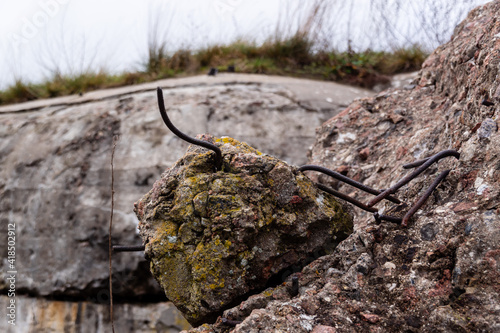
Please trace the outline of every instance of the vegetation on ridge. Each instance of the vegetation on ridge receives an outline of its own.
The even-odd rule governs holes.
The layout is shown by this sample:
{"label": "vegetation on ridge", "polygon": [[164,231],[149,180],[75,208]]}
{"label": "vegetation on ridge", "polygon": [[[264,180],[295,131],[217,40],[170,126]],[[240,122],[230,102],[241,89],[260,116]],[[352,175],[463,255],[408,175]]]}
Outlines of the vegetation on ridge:
{"label": "vegetation on ridge", "polygon": [[[311,2],[297,2],[296,6],[284,6],[282,15],[274,30],[263,43],[259,44],[247,39],[240,39],[226,45],[210,45],[200,49],[172,49],[168,37],[168,28],[164,31],[159,23],[165,20],[160,16],[152,19],[145,58],[139,71],[111,74],[103,70],[97,71],[86,69],[66,74],[52,64],[48,66],[53,74],[43,83],[26,82],[20,79],[0,93],[0,105],[88,92],[93,90],[131,85],[160,79],[207,73],[212,68],[216,68],[219,72],[230,71],[241,73],[253,73],[291,76],[334,81],[369,88],[381,83],[388,83],[390,74],[419,70],[427,55],[424,46],[415,45],[402,48],[393,44],[391,51],[353,50],[349,32],[345,37],[347,41],[347,51],[337,51],[332,44],[335,25],[331,25],[332,4],[322,0],[315,0]],[[384,3],[372,2],[372,7],[380,11],[377,22],[387,24],[386,15],[391,15]],[[383,26],[390,40],[394,42],[397,26]],[[449,6],[434,5],[434,12],[450,11]],[[440,36],[440,30],[430,29],[435,35]],[[426,27],[426,20],[422,20],[422,27]],[[404,45],[412,45],[409,39]]]}
{"label": "vegetation on ridge", "polygon": [[130,85],[168,78],[206,73],[213,67],[222,72],[227,71],[229,65],[234,67],[237,73],[253,73],[292,76],[334,81],[370,88],[380,83],[388,83],[388,75],[403,72],[418,70],[428,54],[417,46],[390,52],[368,50],[364,52],[340,52],[313,49],[313,42],[305,36],[296,35],[285,40],[269,41],[261,45],[240,40],[228,45],[215,45],[196,51],[184,49],[169,55],[163,44],[149,51],[147,60],[143,65],[143,70],[115,75],[104,72],[87,72],[72,76],[57,74],[47,81],[40,83],[27,83],[20,80],[0,93],[0,105],[24,102],[32,100],[84,93],[93,90]]}

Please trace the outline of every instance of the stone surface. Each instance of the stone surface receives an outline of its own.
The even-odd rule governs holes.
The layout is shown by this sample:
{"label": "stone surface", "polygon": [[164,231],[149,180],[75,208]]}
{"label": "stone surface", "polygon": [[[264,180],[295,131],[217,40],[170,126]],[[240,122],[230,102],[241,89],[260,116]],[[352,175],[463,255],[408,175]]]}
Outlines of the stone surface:
{"label": "stone surface", "polygon": [[205,135],[204,140],[213,142],[220,147],[223,157],[223,169],[214,173],[214,152],[192,145],[187,153],[154,184],[152,190],[134,205],[139,221],[139,230],[146,248],[145,253],[151,264],[151,271],[171,301],[182,311],[188,321],[194,325],[214,321],[224,310],[250,293],[264,289],[271,279],[277,279],[281,282],[287,272],[308,262],[323,253],[331,252],[335,246],[352,232],[352,220],[350,215],[332,196],[317,189],[312,182],[295,168],[276,158],[264,154],[246,144],[227,137],[220,139]]}
{"label": "stone surface", "polygon": [[[115,206],[113,240],[114,244],[133,245],[142,243],[137,231],[137,219],[133,211],[133,203],[150,189],[155,179],[185,153],[188,145],[172,135],[162,122],[158,111],[155,88],[159,85],[164,88],[168,111],[177,126],[190,135],[209,132],[219,135],[230,135],[253,144],[261,150],[296,164],[305,163],[307,150],[314,141],[314,128],[337,112],[353,98],[370,95],[369,91],[332,83],[281,77],[234,75],[202,76],[153,82],[147,84],[92,92],[86,94],[0,107],[0,225],[6,236],[8,223],[16,223],[16,243],[17,295],[83,302],[106,302],[108,298],[108,228],[110,209],[110,162],[112,135],[120,135],[115,154]],[[120,302],[162,302],[167,299],[152,276],[142,253],[117,253],[113,258],[115,299]],[[8,270],[6,237],[0,237],[0,276],[2,293],[8,289],[5,279]],[[100,311],[108,312],[104,305]]]}
{"label": "stone surface", "polygon": [[[109,306],[106,301],[100,303],[83,301],[81,302],[59,301],[21,296],[16,296],[16,326],[8,325],[6,318],[0,319],[0,331],[6,333],[33,332],[39,333],[60,332],[87,332],[102,333],[111,332],[111,327],[109,321]],[[126,333],[145,333],[152,332],[175,333],[190,327],[178,310],[169,302],[153,304],[114,304],[115,332]],[[9,304],[10,298],[4,295],[0,295],[0,307],[4,310]]]}
{"label": "stone surface", "polygon": [[[24,103],[0,106],[0,113],[9,113],[22,112],[56,106],[65,107],[109,99],[119,99],[124,96],[155,90],[159,86],[165,89],[212,86],[255,85],[268,85],[281,87],[283,91],[287,91],[296,102],[316,111],[324,111],[346,106],[355,98],[370,96],[374,93],[369,90],[328,81],[309,80],[282,76],[274,76],[254,74],[220,73],[216,76],[203,75],[161,80],[142,84],[88,92],[80,95],[74,95],[42,100],[37,100]],[[402,80],[396,77],[395,84]]]}
{"label": "stone surface", "polygon": [[[460,159],[449,158],[442,160],[397,192],[397,196],[408,204],[413,204],[439,173],[447,168],[452,170],[406,227],[386,222],[377,225],[371,215],[355,208],[354,232],[336,248],[333,254],[319,258],[303,269],[300,275],[300,293],[295,297],[287,300],[269,299],[262,308],[257,307],[234,328],[220,323],[204,328],[204,332],[311,332],[318,325],[328,326],[342,332],[500,332],[500,134],[498,130],[500,99],[500,23],[497,19],[500,14],[500,1],[494,1],[472,11],[456,29],[451,40],[434,51],[426,61],[414,82],[400,90],[389,89],[372,98],[357,101],[317,129],[317,140],[310,153],[311,162],[340,171],[374,188],[387,188],[408,173],[402,165],[434,154],[445,149],[457,149],[461,155]],[[367,202],[371,197],[311,172],[311,177]],[[385,208],[381,202],[377,207]]]}

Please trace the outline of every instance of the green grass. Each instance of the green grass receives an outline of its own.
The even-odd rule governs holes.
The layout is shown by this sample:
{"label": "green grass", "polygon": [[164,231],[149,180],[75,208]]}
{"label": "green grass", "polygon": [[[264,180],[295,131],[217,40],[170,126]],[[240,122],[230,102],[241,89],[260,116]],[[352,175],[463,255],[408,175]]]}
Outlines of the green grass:
{"label": "green grass", "polygon": [[93,90],[130,85],[166,78],[207,73],[209,68],[215,67],[224,72],[230,64],[236,67],[236,72],[281,75],[328,80],[369,88],[379,83],[388,82],[388,75],[416,70],[420,68],[427,55],[420,47],[416,46],[391,52],[377,52],[369,50],[362,52],[337,52],[333,50],[314,50],[314,43],[306,36],[298,34],[290,38],[269,40],[261,45],[240,40],[228,45],[215,45],[196,51],[183,49],[169,54],[164,44],[150,49],[142,71],[113,75],[103,72],[90,72],[72,76],[56,75],[50,79],[38,84],[19,81],[0,93],[0,105],[24,102],[32,100],[84,93]]}
{"label": "green grass", "polygon": [[7,104],[18,103],[32,100],[56,97],[83,93],[94,90],[121,86],[145,82],[149,81],[144,76],[133,73],[128,73],[120,75],[111,75],[101,72],[96,73],[86,73],[74,76],[63,76],[59,75],[55,76],[51,79],[41,83],[28,83],[18,80],[4,91],[0,91],[0,104]]}

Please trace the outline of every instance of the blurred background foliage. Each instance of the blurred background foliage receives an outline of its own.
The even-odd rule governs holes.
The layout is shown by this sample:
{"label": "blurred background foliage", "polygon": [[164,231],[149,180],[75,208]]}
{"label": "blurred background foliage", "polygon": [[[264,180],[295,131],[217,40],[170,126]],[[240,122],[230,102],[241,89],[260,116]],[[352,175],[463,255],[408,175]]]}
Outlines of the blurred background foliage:
{"label": "blurred background foliage", "polygon": [[[0,92],[0,105],[74,94],[81,94],[92,90],[136,84],[160,79],[207,73],[212,67],[221,72],[228,71],[291,76],[334,81],[369,88],[389,82],[389,75],[418,70],[429,53],[437,46],[447,41],[455,27],[478,2],[473,0],[451,1],[431,1],[363,0],[364,22],[359,22],[359,1],[311,0],[302,2],[290,0],[282,3],[278,21],[259,42],[255,36],[239,37],[228,43],[206,43],[197,47],[174,47],[169,33],[170,25],[163,22],[173,19],[161,12],[150,16],[146,50],[138,68],[117,74],[88,65],[67,72],[53,59],[44,62],[49,74],[43,82],[34,83],[17,77],[16,82]],[[376,36],[370,43],[371,47],[364,47],[362,41],[369,40]],[[363,25],[364,29],[353,29],[358,25]],[[214,0],[222,3],[229,0]],[[236,6],[237,0],[230,0]]]}

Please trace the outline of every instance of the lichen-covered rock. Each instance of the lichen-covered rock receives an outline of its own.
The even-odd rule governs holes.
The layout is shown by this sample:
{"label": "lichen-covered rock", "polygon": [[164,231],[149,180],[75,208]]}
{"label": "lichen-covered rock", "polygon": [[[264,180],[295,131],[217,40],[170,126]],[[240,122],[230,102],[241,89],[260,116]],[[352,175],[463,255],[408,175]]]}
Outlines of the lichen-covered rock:
{"label": "lichen-covered rock", "polygon": [[323,253],[329,252],[352,232],[352,216],[331,196],[317,189],[307,177],[284,162],[263,154],[247,145],[230,138],[216,139],[207,135],[203,138],[220,146],[224,159],[222,171],[214,172],[213,153],[203,148],[191,146],[186,154],[155,183],[152,190],[134,205],[139,221],[140,234],[146,245],[146,256],[151,262],[151,271],[164,290],[168,298],[182,311],[189,322],[195,325],[214,320],[225,309],[233,305],[244,296],[263,289],[273,276],[280,281],[294,270]]}

